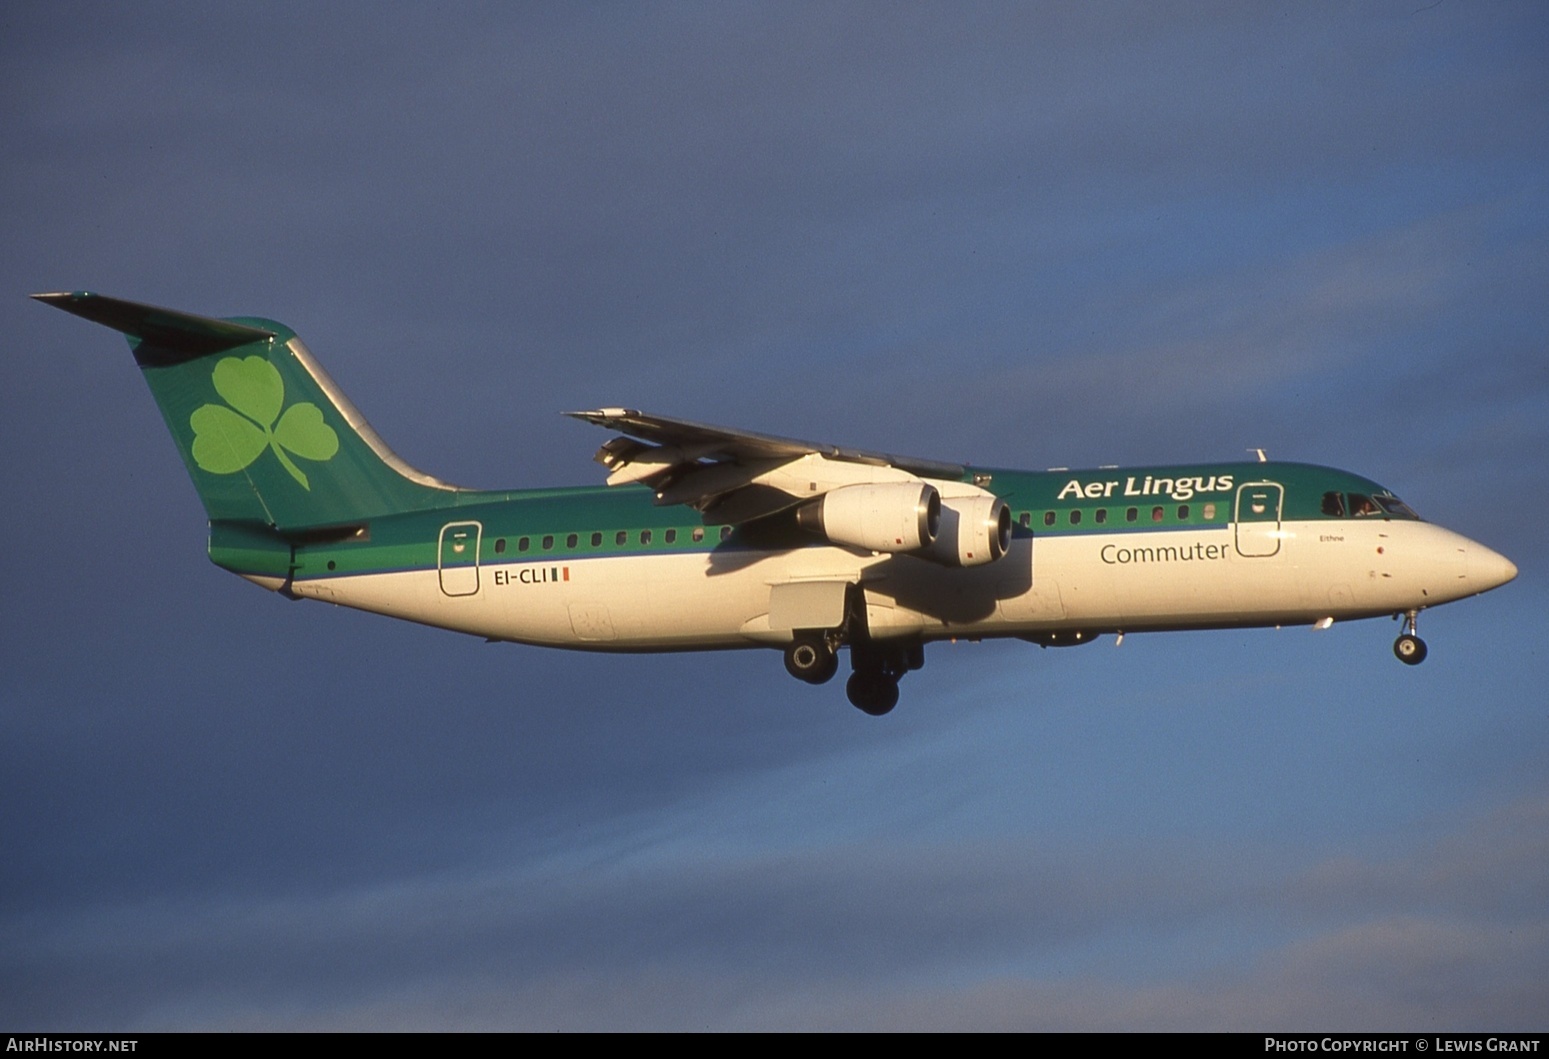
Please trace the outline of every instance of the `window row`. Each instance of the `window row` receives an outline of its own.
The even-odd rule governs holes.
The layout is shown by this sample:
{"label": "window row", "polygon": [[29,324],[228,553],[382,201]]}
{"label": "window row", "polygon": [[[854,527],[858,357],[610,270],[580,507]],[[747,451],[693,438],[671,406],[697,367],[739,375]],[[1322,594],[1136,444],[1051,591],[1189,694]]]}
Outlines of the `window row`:
{"label": "window row", "polygon": [[[536,539],[540,551],[552,551],[556,545],[558,535],[548,534]],[[653,529],[635,531],[634,536],[640,545],[651,545],[656,538]],[[516,551],[521,554],[533,550],[534,537],[522,536],[516,539]],[[661,542],[670,545],[679,542],[679,529],[669,528],[661,532]],[[564,534],[564,548],[573,550],[581,546],[581,535],[577,533]],[[613,534],[614,546],[623,547],[630,543],[631,531],[620,530]],[[689,533],[689,540],[695,543],[704,542],[707,530],[703,527],[695,527]],[[603,546],[606,534],[595,530],[589,536],[590,547],[599,548]],[[503,536],[494,541],[494,554],[506,554],[509,540]],[[732,532],[732,526],[720,526],[718,532],[720,541],[728,539]]]}
{"label": "window row", "polygon": [[[1167,519],[1167,508],[1162,505],[1151,507],[1149,517],[1152,523],[1161,523]],[[1107,524],[1110,519],[1110,511],[1106,508],[1099,508],[1091,513],[1093,522],[1098,525]],[[1201,507],[1201,516],[1206,521],[1215,521],[1217,514],[1217,504],[1207,503]],[[1067,514],[1069,525],[1080,525],[1086,516],[1084,509],[1070,509]],[[1141,508],[1130,507],[1124,510],[1124,522],[1135,523],[1141,521]],[[1191,505],[1183,504],[1176,507],[1176,521],[1188,522],[1191,518]],[[1043,513],[1042,520],[1045,527],[1055,526],[1059,519],[1059,513],[1051,510]],[[1032,527],[1033,512],[1021,512],[1020,523],[1023,527]]]}

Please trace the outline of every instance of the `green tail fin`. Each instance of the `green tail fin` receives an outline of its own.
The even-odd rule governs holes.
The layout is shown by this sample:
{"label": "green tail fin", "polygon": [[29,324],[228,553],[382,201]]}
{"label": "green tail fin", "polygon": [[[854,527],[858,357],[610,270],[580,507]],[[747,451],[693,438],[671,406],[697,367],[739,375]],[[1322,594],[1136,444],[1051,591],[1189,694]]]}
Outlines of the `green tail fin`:
{"label": "green tail fin", "polygon": [[384,514],[424,509],[456,502],[457,489],[408,466],[390,451],[287,326],[255,318],[212,319],[84,292],[33,295],[36,299],[126,334],[136,359],[171,432],[211,521],[262,523],[283,531],[340,524]]}

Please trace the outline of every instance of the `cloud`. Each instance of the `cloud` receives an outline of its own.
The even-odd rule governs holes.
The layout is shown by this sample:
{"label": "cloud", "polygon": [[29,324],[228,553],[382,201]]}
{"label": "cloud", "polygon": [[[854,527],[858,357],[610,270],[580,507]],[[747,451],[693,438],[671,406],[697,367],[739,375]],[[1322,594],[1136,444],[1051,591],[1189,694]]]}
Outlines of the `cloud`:
{"label": "cloud", "polygon": [[1000,841],[939,846],[849,843],[777,854],[680,854],[669,847],[414,877],[307,897],[97,908],[42,927],[8,930],[12,1018],[26,1011],[50,1029],[104,1023],[135,1028],[565,1028],[1224,1029],[1531,1028],[1549,994],[1548,860],[1544,838],[1549,796],[1531,796],[1478,816],[1449,820],[1438,837],[1377,857],[1343,853],[1301,866],[1268,848],[1128,846],[1099,852]]}

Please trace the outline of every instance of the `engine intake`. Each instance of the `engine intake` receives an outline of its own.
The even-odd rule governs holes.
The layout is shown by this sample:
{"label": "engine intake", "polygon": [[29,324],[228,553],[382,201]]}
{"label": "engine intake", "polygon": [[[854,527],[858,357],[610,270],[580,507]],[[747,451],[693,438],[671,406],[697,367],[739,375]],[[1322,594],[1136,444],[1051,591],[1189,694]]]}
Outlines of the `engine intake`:
{"label": "engine intake", "polygon": [[950,566],[969,567],[983,565],[1000,559],[1009,550],[1012,527],[1011,511],[1004,501],[989,495],[950,497],[942,501],[943,510],[941,531],[927,557]]}

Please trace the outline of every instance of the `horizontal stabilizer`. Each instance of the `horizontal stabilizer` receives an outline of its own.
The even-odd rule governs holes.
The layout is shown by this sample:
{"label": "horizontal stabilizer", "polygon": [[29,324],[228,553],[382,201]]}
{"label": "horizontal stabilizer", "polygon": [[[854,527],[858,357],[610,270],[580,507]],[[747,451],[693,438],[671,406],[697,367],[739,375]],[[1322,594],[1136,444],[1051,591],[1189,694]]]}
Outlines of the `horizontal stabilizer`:
{"label": "horizontal stabilizer", "polygon": [[188,360],[276,337],[273,331],[81,291],[35,294],[34,299],[121,332],[130,337],[138,352],[140,343],[156,348],[156,360],[160,363]]}

